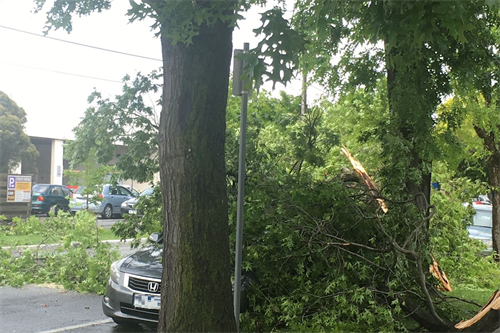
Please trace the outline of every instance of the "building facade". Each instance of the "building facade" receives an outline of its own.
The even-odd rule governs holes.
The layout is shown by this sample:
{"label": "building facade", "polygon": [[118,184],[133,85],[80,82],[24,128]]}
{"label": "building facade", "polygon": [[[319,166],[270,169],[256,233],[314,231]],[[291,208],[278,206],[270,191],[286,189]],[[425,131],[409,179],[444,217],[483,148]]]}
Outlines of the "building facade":
{"label": "building facade", "polygon": [[26,165],[22,162],[17,171],[22,174],[32,174],[33,184],[40,183],[46,183],[62,185],[66,185],[64,182],[64,170],[68,168],[68,162],[64,160],[64,140],[54,138],[32,137],[30,136],[31,143],[35,146],[39,153],[35,166]]}
{"label": "building facade", "polygon": [[[64,176],[64,171],[69,169],[69,161],[64,159],[64,145],[67,140],[55,138],[29,136],[31,143],[35,146],[39,153],[35,166],[24,163],[20,163],[16,170],[13,170],[12,174],[21,174],[32,175],[32,184],[38,184],[79,185],[81,184],[71,184],[69,177]],[[135,188],[141,191],[151,186],[148,184],[138,183],[131,180],[126,180],[119,182],[123,185],[128,185]],[[114,157],[110,164],[115,164],[119,156],[127,153],[127,147],[122,145],[117,145],[115,150]],[[79,172],[84,170],[82,166],[79,166],[71,170]]]}

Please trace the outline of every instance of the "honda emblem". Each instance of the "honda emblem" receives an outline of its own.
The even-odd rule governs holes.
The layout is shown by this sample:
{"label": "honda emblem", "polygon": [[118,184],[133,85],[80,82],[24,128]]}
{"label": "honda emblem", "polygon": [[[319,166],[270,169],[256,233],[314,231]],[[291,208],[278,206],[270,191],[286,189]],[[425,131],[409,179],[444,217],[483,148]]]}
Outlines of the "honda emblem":
{"label": "honda emblem", "polygon": [[159,288],[159,283],[153,282],[149,282],[148,285],[148,291],[153,292],[158,292]]}

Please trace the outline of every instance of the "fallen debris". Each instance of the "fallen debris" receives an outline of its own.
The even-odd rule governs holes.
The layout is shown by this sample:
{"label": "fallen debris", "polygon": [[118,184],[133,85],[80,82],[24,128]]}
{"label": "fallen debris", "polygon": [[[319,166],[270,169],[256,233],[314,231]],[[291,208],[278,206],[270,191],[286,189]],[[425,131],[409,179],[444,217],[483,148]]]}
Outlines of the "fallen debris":
{"label": "fallen debris", "polygon": [[440,267],[438,263],[432,254],[431,253],[431,257],[433,261],[432,265],[431,265],[429,270],[432,275],[440,281],[440,286],[437,290],[451,292],[452,288],[450,283],[445,273]]}
{"label": "fallen debris", "polygon": [[[473,318],[457,323],[454,327],[458,330],[464,330],[468,332],[493,332],[500,328],[500,290],[496,290],[487,303]],[[346,147],[342,147],[340,151],[345,155],[352,165],[354,169],[359,175],[369,189],[376,195],[379,193],[378,188],[360,162],[350,154]],[[451,285],[446,275],[432,254],[430,254],[433,262],[430,267],[429,270],[432,275],[440,281],[440,286],[438,289],[441,291],[452,291]],[[388,213],[388,209],[385,203],[381,198],[376,198],[379,204],[384,213]],[[346,243],[342,245],[347,245],[350,243]]]}
{"label": "fallen debris", "polygon": [[[354,157],[351,154],[345,146],[341,148],[342,153],[346,156],[355,170],[360,176],[367,186],[374,194],[378,194],[379,192],[378,188],[360,162]],[[381,198],[376,198],[379,204],[384,213],[388,213],[388,208],[385,203]]]}

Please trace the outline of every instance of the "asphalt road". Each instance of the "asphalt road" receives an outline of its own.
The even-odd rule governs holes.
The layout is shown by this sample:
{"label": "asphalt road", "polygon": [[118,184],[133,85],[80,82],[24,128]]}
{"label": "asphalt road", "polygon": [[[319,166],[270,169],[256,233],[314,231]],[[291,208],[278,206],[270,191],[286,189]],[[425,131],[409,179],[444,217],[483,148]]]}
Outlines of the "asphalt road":
{"label": "asphalt road", "polygon": [[41,286],[27,285],[22,288],[0,287],[0,304],[2,309],[0,313],[0,332],[11,333],[46,333],[69,332],[76,333],[97,332],[112,333],[141,332],[155,332],[154,328],[140,325],[122,326],[116,324],[102,313],[101,302],[102,296],[91,294],[80,294],[76,292],[60,290],[51,286]]}

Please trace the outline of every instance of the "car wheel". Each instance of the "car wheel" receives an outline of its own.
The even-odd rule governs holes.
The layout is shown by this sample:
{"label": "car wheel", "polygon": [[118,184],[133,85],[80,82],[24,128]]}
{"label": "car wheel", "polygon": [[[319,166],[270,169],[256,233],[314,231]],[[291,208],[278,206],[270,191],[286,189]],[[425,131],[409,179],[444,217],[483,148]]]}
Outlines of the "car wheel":
{"label": "car wheel", "polygon": [[112,319],[116,324],[126,326],[137,325],[137,324],[128,320],[116,317],[112,317]]}
{"label": "car wheel", "polygon": [[57,206],[58,205],[52,205],[49,209],[48,214],[47,212],[47,216],[57,216],[59,209]]}
{"label": "car wheel", "polygon": [[113,213],[111,205],[108,204],[104,209],[101,215],[102,217],[106,219],[110,219],[112,217]]}

